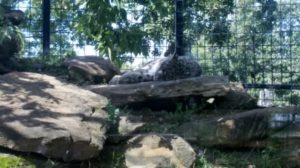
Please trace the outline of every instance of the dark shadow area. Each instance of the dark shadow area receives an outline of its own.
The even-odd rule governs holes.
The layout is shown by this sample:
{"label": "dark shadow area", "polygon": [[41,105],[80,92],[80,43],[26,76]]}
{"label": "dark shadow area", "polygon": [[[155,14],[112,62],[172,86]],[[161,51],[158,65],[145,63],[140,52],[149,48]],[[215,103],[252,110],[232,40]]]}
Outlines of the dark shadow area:
{"label": "dark shadow area", "polygon": [[205,105],[205,100],[207,99],[200,96],[180,96],[182,97],[162,98],[157,98],[147,99],[146,101],[134,103],[129,103],[125,106],[121,106],[122,108],[126,108],[134,110],[139,110],[147,108],[153,111],[160,111],[165,110],[163,111],[168,111],[185,110],[194,108],[198,106],[203,106],[203,108],[208,108],[212,107],[211,105],[207,103]]}

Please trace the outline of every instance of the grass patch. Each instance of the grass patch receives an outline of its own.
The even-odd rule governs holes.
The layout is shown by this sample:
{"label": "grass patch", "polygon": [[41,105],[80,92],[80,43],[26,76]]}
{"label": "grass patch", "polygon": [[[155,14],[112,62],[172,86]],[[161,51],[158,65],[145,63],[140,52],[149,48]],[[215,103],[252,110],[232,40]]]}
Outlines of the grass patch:
{"label": "grass patch", "polygon": [[221,168],[245,168],[249,167],[262,168],[281,168],[283,167],[280,160],[279,156],[277,154],[276,150],[271,148],[266,148],[268,149],[261,150],[257,149],[237,150],[227,150],[213,149],[209,149],[205,150],[203,154],[197,158],[197,159],[193,167],[194,168],[212,168],[216,167]]}
{"label": "grass patch", "polygon": [[32,163],[21,157],[5,154],[1,154],[0,157],[0,168],[35,168],[35,167]]}

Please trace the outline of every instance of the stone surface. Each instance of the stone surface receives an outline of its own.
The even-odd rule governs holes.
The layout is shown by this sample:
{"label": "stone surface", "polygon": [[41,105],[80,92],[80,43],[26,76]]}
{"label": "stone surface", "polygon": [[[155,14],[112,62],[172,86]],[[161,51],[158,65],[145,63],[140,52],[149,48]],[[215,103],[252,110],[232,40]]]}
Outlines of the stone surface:
{"label": "stone surface", "polygon": [[101,96],[75,86],[64,83],[54,77],[33,73],[10,73],[0,77],[0,146],[18,151],[39,153],[47,157],[61,159],[66,161],[83,160],[92,158],[98,155],[102,148],[105,138],[107,116],[106,112],[101,109],[107,105],[107,99]]}
{"label": "stone surface", "polygon": [[155,81],[164,81],[180,79],[195,77],[199,77],[202,73],[201,67],[200,66],[198,62],[193,57],[189,57],[185,56],[177,57],[169,56],[171,57],[166,57],[160,58],[150,62],[140,69],[129,71],[125,73],[119,77],[115,77],[110,83],[111,84],[127,84],[144,82]]}
{"label": "stone surface", "polygon": [[114,85],[119,84],[119,81],[121,77],[121,75],[115,75],[109,82],[110,85]]}
{"label": "stone surface", "polygon": [[285,165],[289,167],[300,167],[300,114],[292,116],[285,116],[285,118],[281,117],[280,120],[282,122],[289,120],[291,121],[291,125],[287,127],[272,135],[271,137],[272,142],[276,144],[277,148],[279,146],[281,147],[280,154],[281,157]]}
{"label": "stone surface", "polygon": [[297,146],[294,146],[284,147],[280,152],[281,159],[284,165],[289,168],[299,168],[300,166],[300,145],[299,142]]}
{"label": "stone surface", "polygon": [[105,59],[97,56],[76,56],[78,57],[73,57],[69,59],[67,59],[64,63],[68,68],[70,73],[70,77],[75,78],[77,77],[83,79],[81,80],[86,80],[95,83],[107,82],[111,80],[115,75],[120,74],[120,70],[112,64],[112,63]]}
{"label": "stone surface", "polygon": [[129,103],[133,103],[142,102],[150,99],[170,98],[186,96],[195,95],[193,96],[213,97],[224,96],[230,91],[244,91],[242,85],[233,83],[230,83],[226,77],[212,76],[203,76],[199,77],[184,79],[169,81],[160,81],[146,82],[134,84],[110,85],[94,85],[88,86],[85,88],[101,95],[108,97],[111,101],[113,105],[124,105]]}
{"label": "stone surface", "polygon": [[[271,137],[274,141],[278,142],[283,143],[287,146],[300,145],[300,120],[295,120],[291,118],[288,118],[288,120],[281,120],[277,121],[278,123],[285,122],[290,122],[290,125],[287,127],[274,134],[273,133]],[[288,139],[289,139],[289,141],[285,141]],[[297,115],[300,116],[300,114]]]}
{"label": "stone surface", "polygon": [[258,100],[244,91],[230,91],[224,96],[215,98],[214,105],[216,109],[253,109],[258,108],[257,103]]}
{"label": "stone surface", "polygon": [[209,117],[184,123],[176,129],[174,133],[175,133],[187,140],[194,142],[200,145],[207,146],[239,147],[249,147],[253,146],[258,147],[265,147],[269,140],[268,137],[272,136],[276,132],[288,126],[292,123],[292,120],[287,120],[284,122],[277,120],[283,115],[300,114],[300,109],[295,107],[286,107],[282,108],[278,107],[269,107],[271,108],[257,109],[235,114],[216,117],[211,118]]}
{"label": "stone surface", "polygon": [[151,134],[147,135],[139,135],[133,138],[128,141],[128,146],[125,155],[126,166],[129,168],[167,168],[171,167],[182,168],[186,168],[191,167],[194,161],[195,161],[196,155],[192,147],[182,138],[175,135],[164,135]]}
{"label": "stone surface", "polygon": [[140,117],[136,117],[131,115],[121,115],[119,121],[118,130],[119,134],[124,135],[122,136],[127,136],[131,135],[136,132],[139,128],[143,127],[145,123],[141,121],[141,119]]}

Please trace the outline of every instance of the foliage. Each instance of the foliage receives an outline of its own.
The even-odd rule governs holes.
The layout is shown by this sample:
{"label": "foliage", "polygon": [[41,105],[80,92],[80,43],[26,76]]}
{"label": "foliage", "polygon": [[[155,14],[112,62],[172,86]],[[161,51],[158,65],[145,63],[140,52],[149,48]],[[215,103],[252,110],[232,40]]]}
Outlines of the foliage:
{"label": "foliage", "polygon": [[[69,72],[66,66],[64,66],[64,61],[65,59],[66,58],[55,55],[51,55],[49,58],[45,59],[45,58],[41,56],[35,57],[29,57],[20,59],[19,62],[22,66],[22,71],[34,72],[39,73],[44,73],[50,75],[56,76],[61,78],[62,79],[69,80],[68,75]],[[74,81],[69,81],[72,82]]]}
{"label": "foliage", "polygon": [[[228,17],[231,23],[228,31],[226,34],[231,34],[231,36],[226,36],[226,44],[219,44],[212,46],[198,48],[194,48],[194,52],[200,50],[200,55],[202,59],[206,59],[207,53],[211,53],[214,58],[211,63],[207,63],[207,69],[224,74],[229,76],[231,80],[237,81],[248,82],[250,81],[254,83],[264,80],[267,76],[263,76],[262,72],[269,71],[270,65],[274,63],[268,55],[272,52],[270,47],[261,47],[270,43],[270,40],[274,41],[276,39],[269,39],[270,35],[275,29],[278,17],[277,1],[271,0],[264,1],[258,0],[254,1],[252,0],[247,0],[243,1],[239,1],[235,4],[236,6],[233,14]],[[202,46],[208,46],[206,39],[202,38],[197,42]],[[261,59],[257,56],[265,56],[265,59]],[[216,34],[222,34],[219,30]]]}
{"label": "foliage", "polygon": [[[225,150],[216,149],[212,148],[208,148],[199,156],[198,157],[194,165],[194,168],[201,168],[224,167],[231,168],[244,167],[248,167],[249,165],[253,165],[254,167],[265,168],[281,168],[282,166],[279,158],[276,154],[276,150],[271,148],[267,148],[263,150],[256,149],[250,150],[235,151],[231,150],[229,151],[225,149]],[[240,159],[243,158],[242,160]]]}
{"label": "foliage", "polygon": [[[227,17],[230,23],[229,28],[229,32],[230,36],[227,36],[226,43],[211,45],[209,41],[204,37],[207,35],[200,36],[192,49],[192,53],[199,56],[206,74],[228,75],[231,81],[236,81],[244,83],[265,84],[298,84],[300,80],[298,73],[299,69],[298,53],[300,48],[298,47],[300,34],[298,25],[299,23],[299,18],[294,16],[299,16],[299,12],[294,1],[256,0],[245,0],[243,1],[236,1],[234,11]],[[279,99],[282,102],[290,103],[294,105],[298,104],[299,94],[292,91],[288,91],[284,93],[281,91],[276,91],[275,99]]]}
{"label": "foliage", "polygon": [[109,121],[110,121],[112,125],[116,125],[118,121],[118,117],[120,112],[119,108],[117,108],[110,102],[108,102],[107,106],[105,108],[109,116]]}
{"label": "foliage", "polygon": [[[107,1],[88,0],[80,2],[80,6],[84,6],[85,10],[84,14],[78,14],[79,23],[75,24],[76,32],[85,37],[94,44],[97,44],[97,47],[101,53],[107,56],[119,66],[130,58],[129,52],[135,55],[141,54],[148,57],[150,50],[155,55],[159,54],[158,46],[165,40],[173,41],[174,33],[174,0],[160,1],[145,1],[135,0],[130,2],[126,1]],[[190,26],[186,31],[186,42],[190,42],[196,32],[207,32],[212,33],[218,31],[223,31],[228,32],[229,25],[225,18],[232,12],[233,6],[233,0],[214,0],[196,1],[186,0],[184,7],[186,12],[185,17],[186,24]],[[226,32],[221,35],[209,36],[210,43],[223,43],[226,38]],[[154,43],[154,50],[149,47],[151,43]],[[211,23],[219,23],[217,24],[209,24]]]}
{"label": "foliage", "polygon": [[[53,48],[51,48],[52,54],[57,55],[72,49],[71,43],[78,42],[79,46],[90,44],[95,46],[104,57],[107,57],[120,67],[125,62],[132,61],[134,55],[138,55],[149,56],[150,52],[154,55],[159,55],[161,50],[159,47],[164,41],[174,41],[174,0],[163,1],[159,0],[152,1],[148,1],[132,0],[134,1],[108,0],[102,1],[94,0],[74,1],[62,0],[60,1],[53,1],[52,6],[52,11],[51,30],[58,33],[51,34]],[[196,37],[195,35],[201,33],[213,33],[217,31],[229,32],[229,24],[226,18],[232,12],[234,5],[232,0],[210,0],[198,1],[186,0],[184,4],[185,16],[185,24],[188,25],[185,32],[187,47]],[[27,11],[28,18],[36,18],[35,21],[27,22],[26,26],[37,31],[41,26],[41,10],[37,7],[41,6],[41,1],[37,0],[33,0],[32,3],[33,8]],[[224,43],[229,33],[223,33],[207,37],[210,42],[220,44]],[[34,36],[38,36],[38,33],[33,33]],[[37,45],[32,42],[33,46]]]}
{"label": "foliage", "polygon": [[[0,19],[0,44],[4,43],[2,42],[7,42],[9,40],[13,40],[18,44],[18,48],[17,50],[19,51],[23,49],[24,44],[23,40],[23,36],[21,32],[18,27],[4,23],[2,21],[2,26],[1,23],[1,17]],[[1,12],[0,14],[1,16]]]}
{"label": "foliage", "polygon": [[25,168],[34,168],[35,166],[31,164],[31,163],[20,157],[13,156],[9,155],[3,155],[1,156],[0,157],[0,168],[22,168],[20,167]]}
{"label": "foliage", "polygon": [[196,113],[203,109],[205,105],[198,105],[194,102],[190,102],[192,103],[188,105],[184,103],[178,103],[177,102],[175,111],[173,111],[167,112],[166,117],[165,115],[166,120],[170,121],[176,124],[177,125],[179,125],[187,121],[191,120],[191,115]]}
{"label": "foliage", "polygon": [[[205,74],[217,74],[228,75],[231,80],[247,83],[288,83],[297,84],[300,80],[298,73],[299,69],[299,60],[296,56],[299,51],[299,19],[294,16],[299,16],[298,5],[285,5],[287,1],[263,0],[245,0],[241,1],[227,0],[204,0],[198,1],[184,0],[185,28],[185,42],[187,49],[192,46],[192,55],[199,55]],[[144,1],[136,0],[129,1],[113,0],[88,0],[74,1],[63,0],[52,2],[51,31],[56,33],[51,33],[52,55],[62,56],[64,52],[74,54],[73,42],[81,46],[88,44],[94,45],[101,55],[110,59],[120,67],[126,63],[131,62],[135,56],[141,56],[160,55],[166,42],[174,42],[174,0],[148,0]],[[25,25],[32,30],[41,30],[41,0],[32,0],[32,9],[27,11],[27,17],[34,19]],[[36,55],[37,47],[40,42],[38,38],[33,41],[28,40],[27,45],[33,47],[28,55]],[[293,94],[290,101],[296,104],[298,95]],[[40,37],[40,32],[32,33],[34,37]],[[294,4],[294,0],[289,3]]]}
{"label": "foliage", "polygon": [[201,157],[200,155],[199,159],[198,157],[193,167],[194,168],[213,168],[213,167],[207,160],[204,156],[203,154]]}
{"label": "foliage", "polygon": [[[2,45],[2,43],[7,43],[12,42],[18,45],[16,47],[16,51],[21,52],[24,47],[24,38],[20,30],[17,26],[15,26],[9,21],[3,16],[5,16],[5,12],[10,8],[9,6],[17,4],[15,3],[17,2],[10,0],[5,0],[0,3],[0,45]],[[8,45],[7,47],[9,47]]]}
{"label": "foliage", "polygon": [[[50,24],[51,30],[50,39],[51,43],[50,50],[50,55],[43,60],[52,62],[54,60],[50,57],[55,57],[55,59],[59,57],[62,59],[69,56],[75,56],[74,45],[73,43],[76,42],[73,31],[74,31],[73,25],[74,21],[75,11],[71,5],[75,1],[69,1],[64,0],[60,1],[51,1],[51,17]],[[24,24],[23,28],[30,30],[30,32],[26,32],[28,37],[26,40],[26,44],[28,49],[26,51],[26,55],[30,57],[35,57],[42,56],[41,40],[42,34],[42,0],[35,0],[27,1],[29,0],[24,0],[26,5],[27,3],[31,6],[25,12],[26,17],[28,21]],[[84,45],[81,42],[80,45]]]}

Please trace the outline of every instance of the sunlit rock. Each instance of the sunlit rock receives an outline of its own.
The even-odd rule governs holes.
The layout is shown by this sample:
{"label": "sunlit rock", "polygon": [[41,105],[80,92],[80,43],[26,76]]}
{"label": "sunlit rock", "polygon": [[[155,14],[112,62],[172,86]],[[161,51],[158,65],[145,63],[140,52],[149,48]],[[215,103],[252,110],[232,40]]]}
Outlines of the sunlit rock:
{"label": "sunlit rock", "polygon": [[164,135],[150,134],[148,135],[139,135],[133,138],[128,141],[128,146],[125,154],[126,166],[129,168],[164,168],[171,167],[182,168],[186,168],[191,167],[194,162],[196,158],[196,155],[193,149],[185,140],[178,136],[174,135]]}
{"label": "sunlit rock", "polygon": [[10,73],[0,77],[0,146],[22,152],[31,152],[41,154],[47,157],[52,158],[62,159],[66,161],[83,160],[89,159],[97,156],[102,149],[105,139],[107,115],[102,109],[106,106],[107,102],[106,98],[75,86],[67,84],[51,76],[33,73]]}

